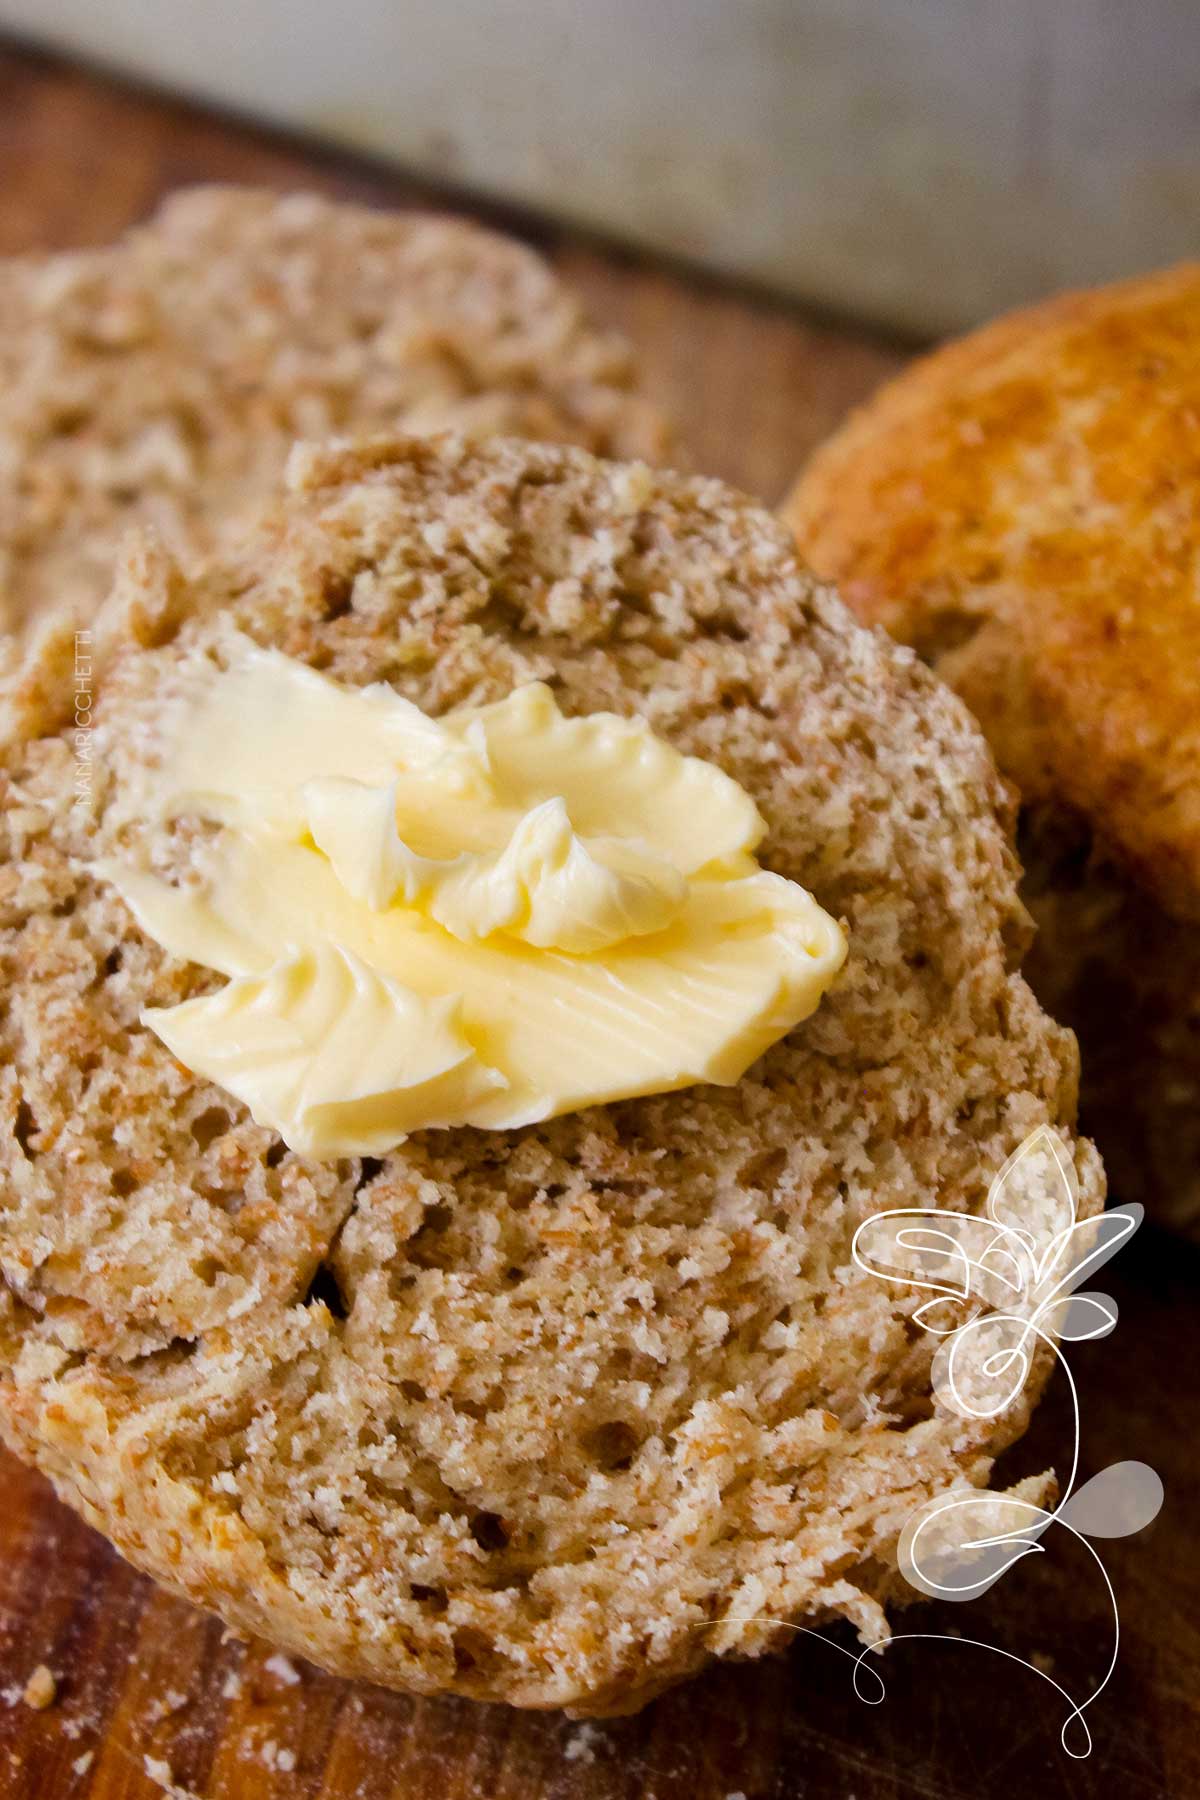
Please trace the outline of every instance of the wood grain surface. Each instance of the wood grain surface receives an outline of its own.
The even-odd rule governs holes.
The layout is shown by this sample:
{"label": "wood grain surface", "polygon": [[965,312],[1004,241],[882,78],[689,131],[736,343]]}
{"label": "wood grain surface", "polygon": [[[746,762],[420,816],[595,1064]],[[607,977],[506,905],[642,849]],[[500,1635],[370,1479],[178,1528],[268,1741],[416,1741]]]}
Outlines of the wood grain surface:
{"label": "wood grain surface", "polygon": [[[1082,1700],[1102,1677],[1112,1649],[1113,1621],[1102,1576],[1087,1552],[1060,1532],[977,1604],[912,1609],[900,1629],[950,1637],[897,1643],[880,1663],[887,1697],[874,1706],[855,1696],[850,1634],[800,1635],[786,1658],[716,1669],[629,1720],[592,1725],[457,1702],[419,1701],[336,1680],[225,1635],[220,1624],[161,1594],[55,1500],[41,1479],[0,1458],[0,1798],[19,1800],[153,1800],[164,1791],[201,1800],[744,1800],[1026,1800],[1200,1796],[1200,1558],[1196,1546],[1200,1460],[1193,1446],[1200,1344],[1200,1252],[1145,1230],[1105,1277],[1123,1312],[1116,1336],[1072,1354],[1083,1413],[1083,1477],[1119,1458],[1140,1457],[1160,1471],[1168,1494],[1161,1518],[1140,1537],[1100,1546],[1120,1610],[1120,1651],[1115,1678],[1089,1714],[1096,1746],[1087,1761],[1070,1760],[1058,1742],[1067,1707],[1054,1681]],[[895,346],[518,221],[604,318],[622,327],[640,344],[652,387],[674,414],[693,462],[776,501],[810,448],[903,357]],[[168,188],[197,179],[254,180],[400,205],[464,207],[393,175],[200,114],[23,52],[0,47],[0,253],[104,240],[147,211]],[[1065,1464],[1072,1440],[1068,1396],[1061,1377],[1006,1472]],[[29,1674],[43,1663],[57,1679],[54,1703],[39,1712],[21,1698]],[[1041,1676],[967,1640],[975,1638],[1038,1664]]]}

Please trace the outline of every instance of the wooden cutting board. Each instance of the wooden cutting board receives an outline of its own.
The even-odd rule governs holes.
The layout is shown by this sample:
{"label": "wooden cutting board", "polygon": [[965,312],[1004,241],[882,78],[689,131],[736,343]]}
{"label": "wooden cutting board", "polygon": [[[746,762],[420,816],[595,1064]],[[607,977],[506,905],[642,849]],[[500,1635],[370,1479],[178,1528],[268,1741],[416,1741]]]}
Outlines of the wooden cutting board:
{"label": "wooden cutting board", "polygon": [[[1044,1796],[1187,1800],[1200,1793],[1200,1459],[1192,1447],[1200,1350],[1200,1251],[1146,1231],[1105,1276],[1123,1311],[1115,1337],[1072,1354],[1083,1410],[1083,1476],[1125,1456],[1153,1463],[1167,1484],[1164,1513],[1142,1537],[1101,1546],[1122,1620],[1118,1672],[1092,1711],[1093,1756],[1072,1762],[1058,1745],[1066,1707],[1049,1680],[964,1640],[975,1637],[1026,1659],[1082,1699],[1102,1676],[1112,1645],[1112,1619],[1101,1575],[1084,1550],[1059,1533],[979,1604],[914,1610],[903,1624],[912,1632],[961,1634],[961,1640],[898,1643],[882,1662],[888,1697],[871,1707],[854,1695],[848,1633],[800,1637],[786,1658],[716,1669],[630,1720],[591,1725],[456,1702],[417,1701],[333,1679],[229,1638],[218,1623],[158,1593],[13,1461],[0,1458],[0,1800],[153,1800],[164,1791],[205,1800],[793,1800],[1040,1800]],[[808,451],[852,405],[904,359],[900,350],[679,273],[645,266],[544,230],[530,234],[603,317],[632,335],[697,464],[777,501]],[[42,59],[0,48],[0,253],[104,240],[147,211],[168,187],[200,179],[262,181],[396,204],[449,204],[399,178],[124,90]],[[1068,1459],[1071,1423],[1061,1379],[1011,1464],[1013,1474]],[[20,1696],[38,1664],[55,1675],[54,1703],[37,1711]]]}

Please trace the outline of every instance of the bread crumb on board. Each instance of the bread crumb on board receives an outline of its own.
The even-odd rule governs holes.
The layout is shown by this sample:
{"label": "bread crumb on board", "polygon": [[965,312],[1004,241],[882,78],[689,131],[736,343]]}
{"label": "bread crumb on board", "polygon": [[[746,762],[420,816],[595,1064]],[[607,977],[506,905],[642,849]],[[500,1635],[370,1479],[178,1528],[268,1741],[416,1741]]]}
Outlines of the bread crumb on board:
{"label": "bread crumb on board", "polygon": [[44,1711],[53,1704],[57,1695],[57,1682],[55,1676],[46,1664],[42,1663],[36,1666],[28,1678],[22,1694],[22,1699],[27,1706],[35,1710]]}
{"label": "bread crumb on board", "polygon": [[300,1673],[288,1657],[280,1652],[275,1652],[263,1663],[264,1670],[274,1676],[288,1686],[297,1685],[301,1679]]}
{"label": "bread crumb on board", "polygon": [[170,1764],[166,1760],[146,1754],[143,1760],[143,1767],[148,1778],[173,1800],[198,1800],[198,1797],[189,1790],[177,1784]]}
{"label": "bread crumb on board", "polygon": [[581,1762],[589,1764],[595,1761],[597,1746],[603,1743],[603,1734],[598,1727],[590,1723],[586,1722],[577,1726],[565,1743],[563,1752],[566,1762]]}

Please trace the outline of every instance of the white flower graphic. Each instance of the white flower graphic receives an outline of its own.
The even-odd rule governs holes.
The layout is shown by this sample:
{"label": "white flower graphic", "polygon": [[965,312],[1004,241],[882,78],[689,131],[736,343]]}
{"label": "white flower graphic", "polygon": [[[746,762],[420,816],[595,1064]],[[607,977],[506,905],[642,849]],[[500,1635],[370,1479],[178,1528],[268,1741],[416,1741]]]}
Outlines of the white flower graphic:
{"label": "white flower graphic", "polygon": [[899,1567],[912,1586],[942,1601],[975,1599],[1025,1556],[1041,1550],[1040,1538],[1053,1523],[1062,1526],[1084,1544],[1100,1572],[1112,1607],[1114,1634],[1111,1658],[1099,1686],[1079,1703],[1044,1670],[978,1639],[962,1639],[1031,1668],[1062,1694],[1070,1709],[1062,1731],[1063,1750],[1075,1758],[1090,1754],[1091,1738],[1083,1713],[1105,1687],[1116,1664],[1120,1624],[1111,1583],[1089,1538],[1120,1537],[1140,1530],[1156,1516],[1164,1498],[1161,1481],[1145,1463],[1130,1461],[1110,1465],[1076,1490],[1080,1445],[1079,1395],[1060,1345],[1105,1336],[1117,1324],[1117,1306],[1106,1294],[1078,1291],[1082,1282],[1119,1249],[1141,1222],[1141,1207],[1117,1206],[1095,1219],[1079,1220],[1076,1175],[1065,1145],[1049,1127],[1041,1126],[1011,1155],[991,1185],[983,1215],[904,1208],[872,1216],[856,1232],[852,1250],[856,1265],[872,1276],[931,1293],[913,1319],[942,1340],[932,1364],[933,1389],[942,1404],[970,1421],[994,1420],[1019,1404],[1036,1359],[1054,1357],[1066,1373],[1073,1411],[1074,1439],[1069,1477],[1052,1512],[1019,1494],[956,1488],[925,1501],[909,1520],[899,1542]]}

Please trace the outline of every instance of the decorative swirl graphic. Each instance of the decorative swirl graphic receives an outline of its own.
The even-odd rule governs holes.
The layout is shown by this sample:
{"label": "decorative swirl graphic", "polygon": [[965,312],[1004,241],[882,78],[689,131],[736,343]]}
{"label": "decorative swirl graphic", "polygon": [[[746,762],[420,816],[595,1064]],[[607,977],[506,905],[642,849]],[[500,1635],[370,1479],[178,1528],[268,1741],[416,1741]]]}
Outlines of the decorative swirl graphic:
{"label": "decorative swirl graphic", "polygon": [[[1163,1502],[1162,1483],[1146,1464],[1129,1461],[1109,1466],[1076,1491],[1080,1446],[1079,1395],[1060,1345],[1105,1337],[1117,1323],[1117,1306],[1107,1295],[1076,1290],[1129,1239],[1143,1217],[1140,1206],[1116,1207],[1097,1218],[1079,1221],[1076,1176],[1063,1143],[1044,1125],[1026,1139],[993,1180],[983,1216],[905,1208],[872,1216],[854,1235],[853,1259],[867,1274],[931,1293],[912,1317],[942,1340],[931,1368],[934,1391],[944,1405],[970,1421],[993,1421],[1019,1406],[1035,1363],[1049,1356],[1061,1364],[1070,1388],[1074,1433],[1070,1475],[1052,1512],[1018,1493],[1000,1494],[963,1487],[934,1496],[912,1515],[900,1539],[899,1564],[906,1579],[921,1592],[942,1600],[974,1600],[1025,1556],[1041,1551],[1040,1538],[1053,1523],[1062,1526],[1088,1550],[1104,1582],[1113,1616],[1113,1648],[1106,1671],[1095,1690],[1080,1703],[1036,1665],[977,1639],[961,1639],[1030,1668],[1059,1691],[1070,1709],[1060,1737],[1066,1753],[1078,1759],[1091,1753],[1091,1736],[1083,1714],[1102,1692],[1116,1666],[1120,1622],[1111,1582],[1089,1538],[1131,1535],[1151,1522]],[[925,1639],[946,1634],[912,1633],[904,1636]]]}

